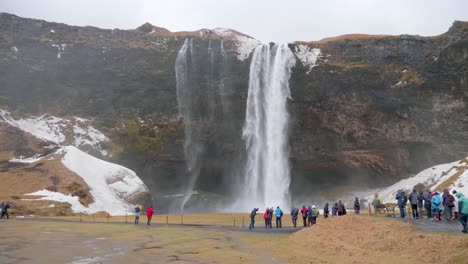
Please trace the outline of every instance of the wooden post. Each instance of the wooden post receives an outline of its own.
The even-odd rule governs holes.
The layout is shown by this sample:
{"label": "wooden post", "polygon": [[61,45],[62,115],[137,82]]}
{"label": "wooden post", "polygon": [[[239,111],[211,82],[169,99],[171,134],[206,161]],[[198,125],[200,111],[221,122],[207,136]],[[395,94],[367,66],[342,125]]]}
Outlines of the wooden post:
{"label": "wooden post", "polygon": [[107,223],[109,223],[110,218],[110,214],[108,212],[107,214]]}
{"label": "wooden post", "polygon": [[126,212],[125,224],[126,223],[128,223],[127,214]]}
{"label": "wooden post", "polygon": [[371,206],[369,202],[368,206],[369,216],[371,216],[372,215],[371,210]]}
{"label": "wooden post", "polygon": [[181,214],[181,223],[183,226],[183,214]]}
{"label": "wooden post", "polygon": [[244,228],[244,215],[242,218],[242,228]]}
{"label": "wooden post", "polygon": [[234,216],[234,223],[233,227],[236,228],[236,218]]}
{"label": "wooden post", "polygon": [[166,225],[168,225],[168,214],[166,217]]}
{"label": "wooden post", "polygon": [[408,207],[407,213],[408,221],[409,225],[411,222],[411,217],[410,213],[411,213],[410,207]]}
{"label": "wooden post", "polygon": [[82,222],[82,213],[78,214],[80,215],[80,220],[78,221]]}

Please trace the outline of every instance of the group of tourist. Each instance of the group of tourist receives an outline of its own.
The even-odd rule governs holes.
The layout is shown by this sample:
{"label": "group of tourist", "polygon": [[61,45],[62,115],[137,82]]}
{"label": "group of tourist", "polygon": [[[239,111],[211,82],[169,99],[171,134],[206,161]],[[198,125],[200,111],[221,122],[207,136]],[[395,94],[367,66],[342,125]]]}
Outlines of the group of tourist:
{"label": "group of tourist", "polygon": [[[461,193],[454,190],[450,193],[448,189],[444,189],[442,195],[437,191],[431,191],[428,189],[419,192],[414,189],[408,196],[404,190],[399,190],[395,197],[400,213],[401,218],[406,218],[406,207],[409,202],[410,206],[412,219],[420,219],[424,210],[428,219],[432,219],[434,221],[441,221],[443,217],[447,221],[459,220],[463,227],[462,232],[467,233],[468,209],[468,198]],[[374,209],[375,214],[381,204],[382,206],[382,201],[376,193],[372,203]]]}
{"label": "group of tourist", "polygon": [[[135,222],[134,220],[135,225],[139,224],[139,221],[140,215],[143,210],[143,206],[142,205],[138,205],[134,208],[135,218]],[[154,211],[151,205],[146,208],[147,225],[150,225],[151,223],[152,217],[154,213]]]}

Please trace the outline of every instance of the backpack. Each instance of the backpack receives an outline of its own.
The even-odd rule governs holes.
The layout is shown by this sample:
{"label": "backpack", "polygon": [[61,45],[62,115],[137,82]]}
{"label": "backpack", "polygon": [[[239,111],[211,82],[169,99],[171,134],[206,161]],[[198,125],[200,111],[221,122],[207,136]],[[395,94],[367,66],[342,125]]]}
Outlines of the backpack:
{"label": "backpack", "polygon": [[299,211],[298,207],[297,209],[296,207],[294,210],[294,215],[298,215]]}
{"label": "backpack", "polygon": [[454,197],[452,197],[454,196],[449,194],[447,197],[449,202],[449,207],[455,207],[454,201],[455,201]]}
{"label": "backpack", "polygon": [[281,209],[280,211],[280,215],[282,218],[283,215],[283,211]]}

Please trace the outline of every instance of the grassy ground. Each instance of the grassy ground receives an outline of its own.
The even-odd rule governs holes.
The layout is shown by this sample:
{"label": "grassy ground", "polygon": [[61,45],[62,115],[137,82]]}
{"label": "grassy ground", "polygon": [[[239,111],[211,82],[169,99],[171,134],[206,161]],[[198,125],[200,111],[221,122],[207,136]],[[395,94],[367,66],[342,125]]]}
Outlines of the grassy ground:
{"label": "grassy ground", "polygon": [[[468,258],[468,234],[422,232],[410,225],[384,217],[376,217],[348,215],[343,217],[335,217],[325,220],[319,217],[318,224],[310,228],[303,229],[292,235],[282,234],[239,232],[240,228],[201,228],[190,226],[169,226],[161,225],[153,226],[125,224],[117,225],[85,223],[10,221],[0,221],[0,263],[190,263],[394,263],[397,259],[399,264],[420,262],[455,263],[465,263]],[[204,219],[214,224],[224,223],[229,216],[243,216],[236,214],[185,215],[183,220],[190,221],[192,216],[194,221]]]}

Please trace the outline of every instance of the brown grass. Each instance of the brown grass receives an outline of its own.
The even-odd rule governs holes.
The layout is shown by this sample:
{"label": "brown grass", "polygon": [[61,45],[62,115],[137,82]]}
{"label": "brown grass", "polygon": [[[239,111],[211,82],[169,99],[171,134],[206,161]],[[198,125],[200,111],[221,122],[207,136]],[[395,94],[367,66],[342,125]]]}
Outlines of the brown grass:
{"label": "brown grass", "polygon": [[459,178],[468,168],[468,166],[453,166],[446,174],[444,171],[445,175],[451,170],[454,169],[459,170],[451,176],[445,181],[436,188],[436,191],[441,192],[443,192],[444,189],[447,189],[451,187]]}

